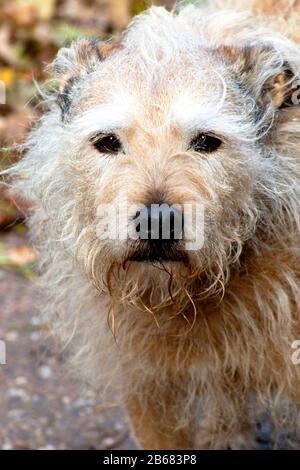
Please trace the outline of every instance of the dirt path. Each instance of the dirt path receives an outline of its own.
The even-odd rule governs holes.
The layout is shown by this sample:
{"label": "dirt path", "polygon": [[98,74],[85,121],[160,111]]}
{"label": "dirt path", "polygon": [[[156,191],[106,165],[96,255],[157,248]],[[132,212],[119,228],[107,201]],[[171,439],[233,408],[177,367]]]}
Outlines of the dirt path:
{"label": "dirt path", "polygon": [[[41,323],[37,308],[38,302],[37,288],[32,281],[15,272],[0,269],[0,339],[6,342],[6,365],[0,365],[0,449],[133,449],[134,445],[129,436],[128,428],[121,409],[103,406],[103,411],[95,411],[96,404],[92,395],[80,393],[79,385],[66,375],[66,370],[55,345],[47,336],[45,326]],[[12,246],[25,241],[12,234],[1,236],[0,241]]]}

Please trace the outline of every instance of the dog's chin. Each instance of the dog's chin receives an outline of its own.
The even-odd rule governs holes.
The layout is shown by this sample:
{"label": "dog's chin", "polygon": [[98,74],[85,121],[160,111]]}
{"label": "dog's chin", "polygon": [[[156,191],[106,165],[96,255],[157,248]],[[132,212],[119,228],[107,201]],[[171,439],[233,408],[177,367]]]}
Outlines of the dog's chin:
{"label": "dog's chin", "polygon": [[188,255],[182,248],[179,243],[167,241],[158,241],[153,241],[139,242],[137,246],[131,248],[128,256],[128,260],[133,262],[146,263],[184,263],[186,266],[189,262]]}

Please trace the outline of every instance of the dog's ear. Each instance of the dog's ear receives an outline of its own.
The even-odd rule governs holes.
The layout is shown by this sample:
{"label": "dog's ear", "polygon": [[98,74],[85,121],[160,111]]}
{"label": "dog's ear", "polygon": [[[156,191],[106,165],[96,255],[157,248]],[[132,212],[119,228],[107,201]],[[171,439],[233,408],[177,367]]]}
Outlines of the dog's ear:
{"label": "dog's ear", "polygon": [[294,79],[294,73],[288,61],[284,60],[283,55],[278,51],[269,46],[261,46],[237,47],[223,46],[217,49],[227,64],[231,67],[237,81],[251,93],[259,106],[265,107],[268,105],[272,105],[274,109],[281,109],[293,105],[293,95],[296,91],[293,87]]}
{"label": "dog's ear", "polygon": [[121,48],[120,42],[106,43],[88,38],[82,37],[72,43],[70,47],[66,48],[61,48],[58,52],[57,56],[53,64],[54,74],[58,82],[58,94],[57,99],[62,111],[63,117],[67,112],[71,103],[71,93],[78,80],[95,69],[99,62],[103,61],[109,56]]}

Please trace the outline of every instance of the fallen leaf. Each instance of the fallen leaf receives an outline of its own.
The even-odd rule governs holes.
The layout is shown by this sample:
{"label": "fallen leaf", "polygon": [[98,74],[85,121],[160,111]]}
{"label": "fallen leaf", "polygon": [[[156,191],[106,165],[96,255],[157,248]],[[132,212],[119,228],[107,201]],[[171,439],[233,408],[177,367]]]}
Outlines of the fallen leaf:
{"label": "fallen leaf", "polygon": [[10,67],[2,67],[4,68],[0,68],[0,81],[2,81],[6,87],[10,87],[13,84],[14,80],[15,74],[14,70]]}
{"label": "fallen leaf", "polygon": [[146,0],[132,0],[132,5],[131,10],[134,16],[140,13],[146,9],[148,5],[147,4]]}
{"label": "fallen leaf", "polygon": [[9,247],[2,243],[0,246],[0,267],[14,267],[23,268],[33,263],[37,258],[37,253],[31,248],[25,245],[13,247]]}
{"label": "fallen leaf", "polygon": [[131,0],[125,0],[122,1],[118,0],[110,0],[109,5],[108,3],[109,9],[109,14],[113,28],[117,31],[123,30],[128,24],[131,18],[130,12],[130,8]]}
{"label": "fallen leaf", "polygon": [[6,254],[8,262],[9,265],[17,267],[24,267],[32,263],[37,260],[37,255],[35,251],[29,247],[27,246],[18,246],[16,247],[7,249]]}
{"label": "fallen leaf", "polygon": [[9,201],[5,200],[0,200],[0,228],[5,227],[14,222],[18,219],[20,215],[19,215],[18,211],[15,206],[12,205]]}
{"label": "fallen leaf", "polygon": [[15,23],[20,26],[27,27],[31,26],[38,21],[49,21],[52,17],[55,11],[56,4],[56,0],[12,0],[4,6],[4,14]]}
{"label": "fallen leaf", "polygon": [[38,18],[41,20],[47,20],[51,19],[54,13],[56,5],[56,0],[23,0],[19,0],[19,2],[24,3],[24,1],[26,1],[26,3],[31,3],[34,9],[36,10]]}

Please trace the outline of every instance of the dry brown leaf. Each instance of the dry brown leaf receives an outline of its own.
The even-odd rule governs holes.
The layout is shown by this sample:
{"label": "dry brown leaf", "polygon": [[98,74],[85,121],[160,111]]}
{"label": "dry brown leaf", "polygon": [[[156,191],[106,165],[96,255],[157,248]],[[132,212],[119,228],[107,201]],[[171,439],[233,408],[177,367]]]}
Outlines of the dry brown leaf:
{"label": "dry brown leaf", "polygon": [[[15,206],[10,203],[9,201],[0,199],[0,224],[0,228],[8,226],[8,225],[13,223],[19,218],[19,214]],[[0,197],[1,199],[1,191],[0,193]]]}
{"label": "dry brown leaf", "polygon": [[123,30],[128,24],[131,18],[130,13],[131,0],[110,0],[108,4],[109,6],[109,15],[111,19],[112,26],[118,31]]}
{"label": "dry brown leaf", "polygon": [[1,68],[0,69],[0,81],[2,81],[4,83],[5,87],[9,87],[13,84],[15,76],[15,71],[10,67],[3,67]]}
{"label": "dry brown leaf", "polygon": [[34,24],[39,21],[46,21],[51,19],[55,11],[56,4],[56,0],[12,0],[4,5],[3,14],[16,24],[23,27],[28,27]]}
{"label": "dry brown leaf", "polygon": [[12,248],[8,248],[6,252],[8,263],[10,265],[17,267],[23,267],[34,262],[37,258],[37,254],[34,250],[27,246],[20,246]]}

